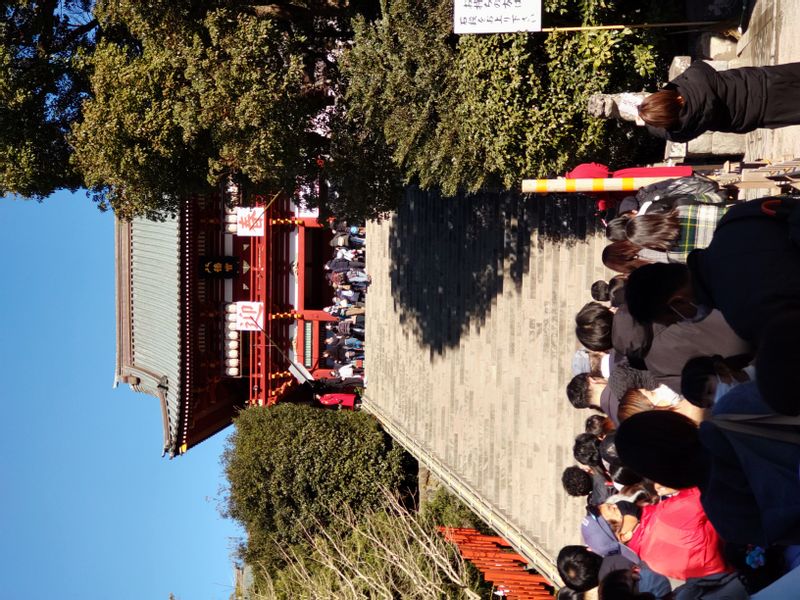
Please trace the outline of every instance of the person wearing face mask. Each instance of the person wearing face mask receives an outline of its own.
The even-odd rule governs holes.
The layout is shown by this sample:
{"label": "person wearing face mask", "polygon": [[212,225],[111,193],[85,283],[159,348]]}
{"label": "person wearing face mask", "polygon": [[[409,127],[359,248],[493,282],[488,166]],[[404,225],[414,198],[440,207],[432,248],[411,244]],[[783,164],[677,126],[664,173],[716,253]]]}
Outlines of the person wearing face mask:
{"label": "person wearing face mask", "polygon": [[749,355],[742,355],[725,358],[716,354],[715,356],[700,356],[690,359],[683,368],[681,376],[681,394],[692,404],[703,409],[710,408],[727,393],[739,384],[755,380],[755,369],[750,363],[753,357]]}
{"label": "person wearing face mask", "polygon": [[765,198],[732,206],[720,221],[707,248],[693,251],[685,264],[646,264],[630,274],[626,286],[626,303],[631,314],[639,323],[660,323],[665,325],[688,320],[695,321],[707,310],[718,309],[738,336],[751,343],[759,342],[764,328],[776,316],[800,308],[800,235],[789,219],[781,218],[770,208],[773,198]]}
{"label": "person wearing face mask", "polygon": [[649,600],[667,598],[672,598],[672,592],[670,582],[665,577],[649,570],[645,565],[636,563],[620,555],[612,555],[604,558],[599,573],[599,599],[604,600],[619,598]]}
{"label": "person wearing face mask", "polygon": [[800,463],[800,426],[773,413],[760,397],[757,382],[747,382],[737,386],[719,400],[712,410],[712,417],[699,425],[681,415],[668,411],[648,411],[633,416],[622,423],[615,436],[615,443],[621,460],[637,473],[677,489],[701,488],[703,509],[721,537],[730,544],[768,546],[773,544],[800,545],[800,479],[797,474]]}
{"label": "person wearing face mask", "polygon": [[687,361],[697,356],[719,355],[732,356],[752,353],[752,345],[738,336],[728,324],[720,311],[716,310],[707,311],[705,307],[701,305],[691,318],[665,326],[657,324],[653,326],[653,340],[649,351],[644,358],[645,365],[658,382],[667,386],[677,393],[681,392],[681,373]]}

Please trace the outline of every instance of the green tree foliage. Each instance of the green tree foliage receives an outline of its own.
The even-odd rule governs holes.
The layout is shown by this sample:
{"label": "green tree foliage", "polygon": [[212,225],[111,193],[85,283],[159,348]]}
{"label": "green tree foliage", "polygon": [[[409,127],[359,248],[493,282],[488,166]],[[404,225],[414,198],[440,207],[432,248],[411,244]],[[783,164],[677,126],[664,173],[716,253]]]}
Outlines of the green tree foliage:
{"label": "green tree foliage", "polygon": [[74,125],[74,161],[101,202],[107,202],[123,216],[152,215],[173,209],[179,196],[209,191],[229,177],[249,187],[295,190],[296,185],[312,189],[320,172],[314,160],[327,150],[328,139],[313,130],[311,119],[331,103],[325,81],[326,64],[320,57],[336,34],[335,19],[311,41],[307,41],[318,21],[284,21],[279,5],[261,6],[230,2],[151,2],[108,0],[99,2],[94,12],[104,27],[118,26],[128,28],[129,40],[101,43],[82,63],[91,81],[92,97],[84,103],[83,120]]}
{"label": "green tree foliage", "polygon": [[157,218],[173,211],[179,196],[209,192],[223,181],[235,180],[246,189],[302,189],[313,201],[320,173],[319,159],[330,154],[330,141],[326,134],[327,107],[333,105],[338,79],[336,59],[341,44],[352,37],[350,21],[353,14],[376,15],[378,0],[300,0],[263,3],[240,0],[104,0],[26,1],[4,2],[4,18],[0,26],[0,94],[4,106],[0,118],[0,192],[40,198],[61,187],[76,188],[80,183],[90,188],[101,207],[111,206],[123,217],[142,215]]}
{"label": "green tree foliage", "polygon": [[496,535],[494,531],[489,527],[465,504],[457,497],[444,487],[438,487],[429,499],[421,505],[420,510],[424,518],[439,526],[476,529],[483,533],[489,535]]}
{"label": "green tree foliage", "polygon": [[76,189],[80,184],[80,177],[69,165],[70,148],[65,138],[69,128],[79,111],[79,106],[86,89],[85,82],[73,67],[72,58],[79,50],[92,48],[96,23],[89,13],[91,0],[49,0],[34,1],[13,0],[0,2],[2,13],[0,20],[0,195],[15,194],[24,197],[40,199],[61,188]]}
{"label": "green tree foliage", "polygon": [[393,159],[391,150],[385,139],[381,130],[365,126],[363,117],[352,112],[348,113],[341,101],[331,112],[330,127],[332,131],[329,156],[322,174],[330,189],[327,197],[323,199],[321,208],[326,212],[348,219],[357,220],[382,217],[395,208],[403,189],[403,174]]}
{"label": "green tree foliage", "polygon": [[[384,15],[372,24],[358,19],[354,44],[344,59],[349,110],[362,118],[366,129],[381,131],[406,181],[417,180],[422,187],[438,186],[448,195],[464,189],[474,191],[486,185],[517,186],[522,176],[553,175],[584,159],[602,160],[631,145],[613,131],[618,125],[587,116],[586,101],[592,93],[629,87],[640,88],[654,75],[656,63],[650,33],[635,33],[629,30],[542,35],[516,34],[455,37],[452,33],[452,0],[395,0],[384,4]],[[548,2],[548,10],[567,19],[593,21],[598,19],[621,18],[619,4],[612,0],[573,2]]]}
{"label": "green tree foliage", "polygon": [[[640,139],[630,128],[586,117],[585,106],[590,93],[650,85],[658,58],[655,34],[629,31],[542,35],[534,34],[459,36],[452,35],[452,0],[297,0],[263,3],[244,0],[95,0],[18,0],[4,2],[0,34],[0,191],[39,199],[59,188],[88,187],[101,207],[112,206],[122,218],[142,215],[157,218],[174,211],[179,197],[212,191],[230,180],[242,185],[245,192],[271,190],[300,191],[313,203],[323,202],[323,209],[351,217],[373,217],[392,209],[404,185],[411,181],[449,193],[497,185],[514,188],[523,176],[552,175],[581,160],[627,158],[635,152]],[[655,19],[656,0],[546,0],[548,25]]]}
{"label": "green tree foliage", "polygon": [[273,575],[283,563],[284,553],[290,549],[302,555],[306,552],[308,534],[315,534],[319,527],[336,527],[330,516],[348,509],[357,515],[371,507],[381,506],[383,502],[382,486],[398,493],[414,481],[408,474],[416,472],[409,456],[384,433],[373,418],[365,413],[325,411],[309,407],[289,404],[268,408],[253,408],[243,411],[238,418],[222,459],[229,484],[226,514],[243,524],[248,538],[242,557],[251,564],[264,566]]}

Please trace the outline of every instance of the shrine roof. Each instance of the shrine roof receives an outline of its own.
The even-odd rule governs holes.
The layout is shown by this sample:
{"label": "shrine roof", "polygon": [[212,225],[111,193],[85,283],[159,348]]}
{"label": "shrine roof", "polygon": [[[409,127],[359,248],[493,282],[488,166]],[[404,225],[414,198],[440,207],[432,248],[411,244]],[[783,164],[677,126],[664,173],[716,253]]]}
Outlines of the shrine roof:
{"label": "shrine roof", "polygon": [[164,451],[175,455],[180,435],[181,385],[181,239],[178,219],[172,218],[160,223],[137,218],[129,222],[117,221],[115,230],[117,315],[117,353],[115,383],[128,383],[133,390],[153,396],[160,400],[164,427]]}

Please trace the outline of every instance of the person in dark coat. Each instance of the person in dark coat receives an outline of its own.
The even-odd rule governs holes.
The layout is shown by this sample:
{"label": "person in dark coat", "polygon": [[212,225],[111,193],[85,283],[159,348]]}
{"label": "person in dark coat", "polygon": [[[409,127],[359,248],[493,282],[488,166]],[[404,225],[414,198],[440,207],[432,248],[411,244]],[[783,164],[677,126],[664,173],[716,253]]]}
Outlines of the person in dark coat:
{"label": "person in dark coat", "polygon": [[[668,411],[649,411],[632,416],[621,424],[615,436],[615,443],[622,462],[637,473],[667,486],[680,489],[698,486],[701,491],[701,502],[709,519],[725,542],[766,546],[773,544],[793,545],[800,543],[800,479],[797,474],[800,461],[800,444],[793,440],[800,437],[800,424],[769,424],[766,418],[777,418],[762,400],[755,382],[748,382],[735,387],[718,401],[713,409],[713,418],[698,426],[682,415]],[[783,435],[785,440],[772,436]]]}
{"label": "person in dark coat", "polygon": [[358,261],[350,261],[344,258],[336,258],[327,262],[324,266],[325,269],[336,273],[346,273],[353,269],[365,268],[365,263]]}
{"label": "person in dark coat", "polygon": [[800,63],[760,67],[747,67],[718,71],[703,61],[695,61],[686,71],[667,84],[664,89],[648,96],[639,107],[639,115],[653,135],[677,142],[687,142],[707,131],[746,133],[759,128],[775,128],[800,124]]}
{"label": "person in dark coat", "polygon": [[763,329],[770,320],[788,311],[800,309],[800,250],[790,236],[790,222],[766,215],[761,209],[766,198],[733,206],[721,220],[708,247],[692,251],[685,264],[654,264],[644,266],[631,273],[625,286],[626,303],[632,316],[641,323],[658,322],[667,325],[683,320],[700,321],[715,308],[719,309],[727,322],[739,337],[750,342],[757,342]]}

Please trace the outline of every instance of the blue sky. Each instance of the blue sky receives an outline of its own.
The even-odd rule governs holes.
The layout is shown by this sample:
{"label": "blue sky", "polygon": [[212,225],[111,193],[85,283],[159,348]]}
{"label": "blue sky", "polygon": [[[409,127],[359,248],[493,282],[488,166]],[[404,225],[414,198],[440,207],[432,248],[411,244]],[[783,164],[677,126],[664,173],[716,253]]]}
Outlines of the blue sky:
{"label": "blue sky", "polygon": [[0,438],[0,564],[4,598],[51,599],[167,600],[170,591],[180,600],[227,600],[232,590],[232,552],[240,532],[231,521],[219,517],[219,488],[224,482],[218,461],[227,431],[173,460],[161,457],[162,427],[158,400],[121,387],[112,390],[115,356],[113,215],[100,213],[84,193],[58,193],[43,203],[0,199],[0,275],[0,396],[5,430]]}

